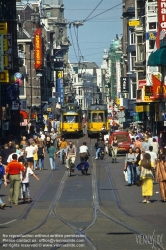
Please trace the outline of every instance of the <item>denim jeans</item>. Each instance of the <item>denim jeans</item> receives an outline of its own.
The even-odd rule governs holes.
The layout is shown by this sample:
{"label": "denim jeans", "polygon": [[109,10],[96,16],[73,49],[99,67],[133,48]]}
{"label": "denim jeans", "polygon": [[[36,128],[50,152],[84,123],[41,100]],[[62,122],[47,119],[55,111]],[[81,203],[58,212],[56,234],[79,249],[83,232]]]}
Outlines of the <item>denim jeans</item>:
{"label": "denim jeans", "polygon": [[101,148],[98,148],[96,152],[96,158],[98,158],[98,154]]}
{"label": "denim jeans", "polygon": [[37,161],[39,161],[39,169],[44,169],[44,158],[41,158]]}
{"label": "denim jeans", "polygon": [[135,175],[134,174],[135,170],[134,172],[135,165],[131,164],[128,164],[127,167],[128,183],[128,184],[132,184],[131,185],[135,183]]}
{"label": "denim jeans", "polygon": [[55,170],[56,166],[55,159],[53,158],[49,158],[50,162],[50,164],[51,170]]}
{"label": "denim jeans", "polygon": [[34,169],[37,169],[37,160],[34,160]]}
{"label": "denim jeans", "polygon": [[29,183],[21,183],[22,191],[23,197],[25,200],[26,197],[26,195],[27,193],[27,197],[30,198],[30,194]]}
{"label": "denim jeans", "polygon": [[66,155],[66,149],[64,148],[63,147],[60,151],[60,161],[62,161],[62,157],[63,151]]}

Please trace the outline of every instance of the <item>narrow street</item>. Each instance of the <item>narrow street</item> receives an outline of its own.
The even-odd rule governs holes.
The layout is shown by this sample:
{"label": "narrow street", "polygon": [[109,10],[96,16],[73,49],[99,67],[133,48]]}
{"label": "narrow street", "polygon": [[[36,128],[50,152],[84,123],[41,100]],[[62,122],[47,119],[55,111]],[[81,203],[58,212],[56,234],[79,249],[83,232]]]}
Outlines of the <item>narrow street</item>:
{"label": "narrow street", "polygon": [[[134,186],[128,187],[124,181],[123,172],[124,156],[118,157],[118,163],[111,164],[111,158],[107,154],[104,160],[95,160],[95,153],[94,144],[96,140],[86,137],[79,139],[74,139],[73,141],[77,148],[81,145],[83,141],[87,142],[91,153],[90,160],[90,168],[87,175],[83,175],[76,169],[72,176],[69,178],[64,165],[60,164],[57,158],[58,169],[54,172],[49,169],[48,159],[45,160],[45,170],[42,171],[36,170],[35,173],[41,180],[37,181],[32,177],[30,181],[31,185],[32,203],[22,204],[10,206],[7,200],[9,188],[2,187],[1,191],[3,198],[7,205],[0,213],[0,240],[5,249],[15,249],[24,248],[28,250],[41,248],[46,249],[99,249],[123,249],[127,250],[140,249],[163,249],[166,245],[166,238],[164,234],[166,230],[165,219],[166,221],[165,204],[160,201],[159,187],[157,183],[154,183],[154,194],[150,204],[142,204],[141,187]],[[79,156],[77,153],[77,164],[79,161]]]}

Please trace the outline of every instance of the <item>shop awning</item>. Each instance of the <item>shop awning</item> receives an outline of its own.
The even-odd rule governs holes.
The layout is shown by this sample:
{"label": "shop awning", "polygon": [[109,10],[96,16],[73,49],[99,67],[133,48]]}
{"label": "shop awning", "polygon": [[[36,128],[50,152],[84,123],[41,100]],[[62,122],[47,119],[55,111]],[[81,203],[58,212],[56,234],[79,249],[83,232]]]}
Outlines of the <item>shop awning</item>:
{"label": "shop awning", "polygon": [[148,60],[148,66],[159,66],[166,65],[166,47],[162,47],[164,48],[161,48],[157,50],[156,51],[151,53]]}
{"label": "shop awning", "polygon": [[155,55],[155,62],[156,66],[166,65],[166,48],[162,48],[158,50],[156,50]]}
{"label": "shop awning", "polygon": [[148,62],[148,66],[156,66],[155,63],[155,52],[152,52],[149,57]]}
{"label": "shop awning", "polygon": [[23,119],[28,119],[28,115],[26,111],[20,110],[20,113],[23,117]]}

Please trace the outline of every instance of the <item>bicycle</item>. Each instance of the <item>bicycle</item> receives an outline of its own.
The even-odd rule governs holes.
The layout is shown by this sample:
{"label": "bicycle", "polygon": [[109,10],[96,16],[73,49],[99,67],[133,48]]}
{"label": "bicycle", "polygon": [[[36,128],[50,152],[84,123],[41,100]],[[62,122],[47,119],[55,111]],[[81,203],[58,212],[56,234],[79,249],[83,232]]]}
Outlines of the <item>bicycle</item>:
{"label": "bicycle", "polygon": [[71,157],[69,160],[69,168],[67,169],[68,171],[68,176],[69,176],[73,175],[70,173],[74,172],[75,165],[73,164],[75,163],[72,163]]}

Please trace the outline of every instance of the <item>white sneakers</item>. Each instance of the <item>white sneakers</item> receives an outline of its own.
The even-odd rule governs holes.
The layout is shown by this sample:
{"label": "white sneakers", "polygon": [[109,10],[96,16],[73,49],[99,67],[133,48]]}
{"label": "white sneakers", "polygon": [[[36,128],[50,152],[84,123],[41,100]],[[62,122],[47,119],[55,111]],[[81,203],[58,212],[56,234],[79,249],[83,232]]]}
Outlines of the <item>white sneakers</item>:
{"label": "white sneakers", "polygon": [[98,159],[98,157],[97,157],[94,159]]}

